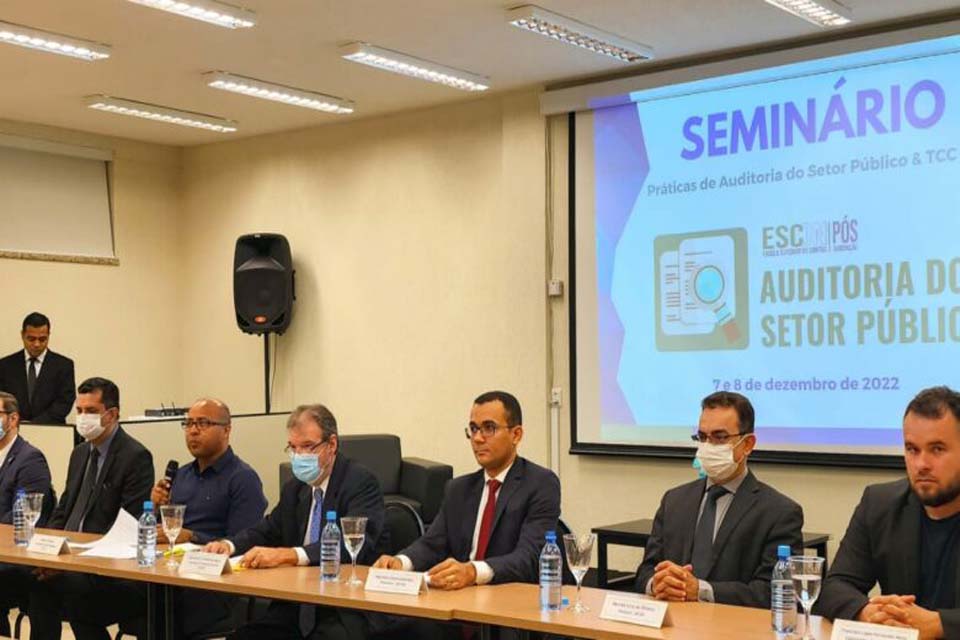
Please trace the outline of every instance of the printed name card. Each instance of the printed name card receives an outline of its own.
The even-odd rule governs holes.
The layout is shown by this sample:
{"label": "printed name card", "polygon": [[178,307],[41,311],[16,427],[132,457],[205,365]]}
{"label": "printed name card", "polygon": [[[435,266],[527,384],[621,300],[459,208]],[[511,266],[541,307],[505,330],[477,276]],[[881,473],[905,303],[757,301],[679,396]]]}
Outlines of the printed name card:
{"label": "printed name card", "polygon": [[179,566],[178,573],[214,577],[227,573],[231,573],[232,569],[229,557],[225,555],[198,551],[193,551],[185,554]]}
{"label": "printed name card", "polygon": [[668,603],[632,594],[607,594],[599,617],[605,619],[656,628],[671,624],[668,612]]}
{"label": "printed name card", "polygon": [[919,636],[919,630],[903,628],[838,619],[834,621],[831,640],[917,640]]}
{"label": "printed name card", "polygon": [[364,590],[369,591],[413,595],[417,595],[424,587],[424,573],[371,568],[368,572]]}
{"label": "printed name card", "polygon": [[35,533],[31,538],[27,548],[28,552],[54,556],[69,553],[69,548],[66,536],[55,536]]}

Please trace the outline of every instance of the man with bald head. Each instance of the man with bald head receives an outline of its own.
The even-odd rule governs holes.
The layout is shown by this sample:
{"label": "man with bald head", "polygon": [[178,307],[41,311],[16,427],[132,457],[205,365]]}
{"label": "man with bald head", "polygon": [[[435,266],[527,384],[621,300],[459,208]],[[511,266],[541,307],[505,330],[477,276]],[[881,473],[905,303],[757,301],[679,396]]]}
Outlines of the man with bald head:
{"label": "man with bald head", "polygon": [[[235,454],[230,446],[231,420],[230,410],[224,402],[211,398],[202,398],[193,403],[181,425],[184,432],[185,444],[194,461],[179,468],[172,483],[162,477],[154,486],[151,497],[157,507],[167,504],[185,505],[184,526],[176,542],[203,543],[233,535],[258,523],[262,518],[267,505],[260,479],[255,471]],[[175,617],[181,627],[174,630],[176,638],[184,638],[226,629],[233,625],[237,599],[223,594],[179,589],[174,601],[180,612]],[[162,526],[158,528],[158,542],[167,542]]]}

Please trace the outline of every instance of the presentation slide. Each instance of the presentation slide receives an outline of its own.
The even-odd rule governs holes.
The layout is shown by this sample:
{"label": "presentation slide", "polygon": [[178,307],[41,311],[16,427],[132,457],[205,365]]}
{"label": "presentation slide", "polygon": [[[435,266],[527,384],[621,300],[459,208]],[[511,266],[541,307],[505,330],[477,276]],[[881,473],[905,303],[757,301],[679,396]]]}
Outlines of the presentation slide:
{"label": "presentation slide", "polygon": [[857,454],[902,454],[901,420],[906,404],[921,388],[944,384],[960,389],[960,143],[960,36],[923,41],[630,93],[631,104],[594,110],[577,118],[577,201],[576,239],[578,442],[620,445],[691,446],[703,396],[723,389],[744,394],[755,404],[760,449]]}

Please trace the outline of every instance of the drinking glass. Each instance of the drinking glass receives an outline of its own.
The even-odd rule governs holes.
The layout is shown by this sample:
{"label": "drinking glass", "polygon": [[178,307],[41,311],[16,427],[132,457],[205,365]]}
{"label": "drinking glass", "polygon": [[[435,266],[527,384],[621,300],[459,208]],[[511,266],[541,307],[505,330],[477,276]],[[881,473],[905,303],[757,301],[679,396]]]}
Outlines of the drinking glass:
{"label": "drinking glass", "polygon": [[351,586],[362,586],[363,582],[356,577],[356,563],[358,555],[364,543],[367,517],[343,517],[340,521],[344,544],[351,558],[352,566],[350,579],[345,583]]}
{"label": "drinking glass", "polygon": [[582,580],[588,569],[591,561],[592,551],[596,536],[592,533],[578,535],[572,534],[564,534],[563,538],[567,559],[568,567],[575,577],[577,585],[576,601],[571,610],[575,613],[582,613],[590,610],[581,601],[581,586]]}
{"label": "drinking glass", "polygon": [[25,512],[24,514],[27,520],[29,528],[28,530],[29,534],[28,538],[32,538],[36,525],[42,512],[44,493],[26,493],[24,505]]}
{"label": "drinking glass", "polygon": [[812,631],[810,621],[810,612],[819,595],[821,587],[824,558],[809,556],[792,556],[787,560],[796,598],[801,604],[804,610],[805,618],[804,633],[801,640],[816,640]]}
{"label": "drinking glass", "polygon": [[186,505],[162,505],[160,508],[162,526],[169,543],[169,549],[166,567],[171,568],[176,567],[178,563],[174,554],[174,547],[178,536],[182,528]]}

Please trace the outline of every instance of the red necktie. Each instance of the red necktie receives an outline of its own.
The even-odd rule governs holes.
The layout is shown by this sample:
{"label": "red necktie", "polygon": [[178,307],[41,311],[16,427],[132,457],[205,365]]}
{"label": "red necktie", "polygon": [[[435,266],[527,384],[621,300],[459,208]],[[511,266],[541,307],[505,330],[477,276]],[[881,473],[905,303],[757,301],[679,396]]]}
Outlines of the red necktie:
{"label": "red necktie", "polygon": [[496,510],[496,505],[497,493],[502,483],[494,478],[487,481],[488,491],[488,496],[483,513],[481,523],[478,539],[475,560],[484,560],[488,546]]}

